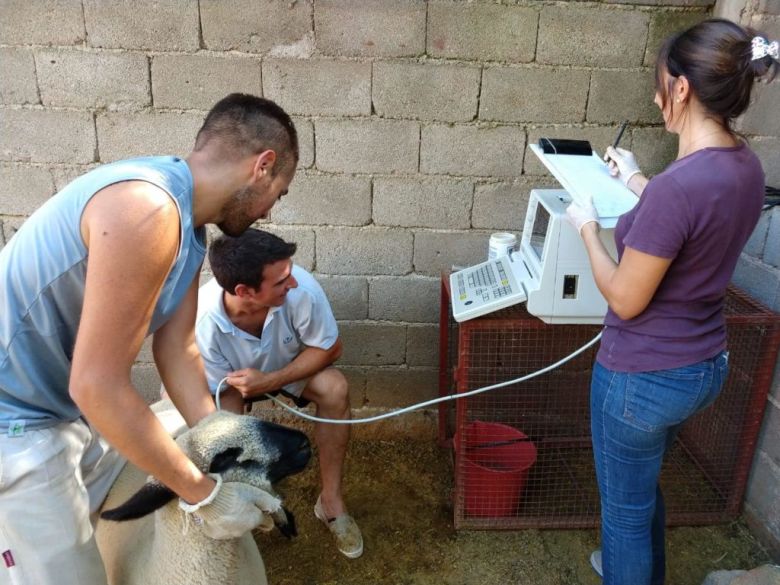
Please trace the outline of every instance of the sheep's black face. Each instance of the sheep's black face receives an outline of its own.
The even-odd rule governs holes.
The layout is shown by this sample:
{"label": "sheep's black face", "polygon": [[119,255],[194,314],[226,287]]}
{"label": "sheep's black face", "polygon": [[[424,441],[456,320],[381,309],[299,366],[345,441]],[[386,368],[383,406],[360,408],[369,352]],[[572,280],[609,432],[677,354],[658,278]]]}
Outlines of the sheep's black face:
{"label": "sheep's black face", "polygon": [[311,449],[309,441],[305,434],[299,431],[252,417],[237,415],[223,411],[212,414],[176,440],[200,470],[223,474],[225,481],[239,481],[265,488],[285,477],[303,470],[311,457]]}
{"label": "sheep's black face", "polygon": [[279,458],[268,466],[268,478],[270,482],[274,483],[288,476],[302,471],[308,463],[311,456],[311,447],[308,437],[302,432],[269,422],[261,422],[261,432],[267,444],[274,447],[279,453]]}

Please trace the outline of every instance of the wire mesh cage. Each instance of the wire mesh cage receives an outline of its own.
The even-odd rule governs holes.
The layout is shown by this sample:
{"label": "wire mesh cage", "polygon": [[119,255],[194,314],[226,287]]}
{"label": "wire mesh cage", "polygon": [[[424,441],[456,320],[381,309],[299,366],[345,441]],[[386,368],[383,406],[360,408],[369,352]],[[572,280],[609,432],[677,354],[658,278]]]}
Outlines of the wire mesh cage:
{"label": "wire mesh cage", "polygon": [[[484,529],[549,528],[587,528],[599,523],[599,498],[590,439],[589,393],[591,370],[597,349],[595,345],[561,367],[526,381],[464,399],[439,404],[439,439],[455,449],[455,486],[454,519],[456,528]],[[730,375],[716,403],[687,422],[667,455],[661,475],[669,525],[699,525],[728,521],[738,517],[780,344],[780,317],[738,290],[730,288],[725,307],[730,363]],[[451,318],[447,278],[443,278],[440,330],[440,395],[460,393],[529,374],[565,357],[596,336],[602,327],[595,325],[548,325],[527,313],[523,304],[458,324]]]}

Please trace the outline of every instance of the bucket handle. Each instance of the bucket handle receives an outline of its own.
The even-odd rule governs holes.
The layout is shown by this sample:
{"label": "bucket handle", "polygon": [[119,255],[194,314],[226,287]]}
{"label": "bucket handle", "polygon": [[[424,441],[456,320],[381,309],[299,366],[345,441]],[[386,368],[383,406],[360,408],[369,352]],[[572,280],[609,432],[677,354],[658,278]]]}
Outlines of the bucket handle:
{"label": "bucket handle", "polygon": [[529,442],[531,438],[527,437],[519,438],[508,439],[508,440],[495,441],[474,446],[467,447],[466,451],[469,451],[487,448],[503,446],[517,443],[522,442]]}

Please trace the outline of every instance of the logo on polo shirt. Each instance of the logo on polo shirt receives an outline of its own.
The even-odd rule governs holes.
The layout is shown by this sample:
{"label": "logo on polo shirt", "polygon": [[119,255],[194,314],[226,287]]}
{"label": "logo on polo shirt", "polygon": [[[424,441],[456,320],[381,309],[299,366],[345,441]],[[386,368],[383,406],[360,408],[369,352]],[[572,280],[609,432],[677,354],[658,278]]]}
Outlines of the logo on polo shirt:
{"label": "logo on polo shirt", "polygon": [[293,336],[288,336],[283,339],[283,343],[286,344],[290,343],[293,340]]}

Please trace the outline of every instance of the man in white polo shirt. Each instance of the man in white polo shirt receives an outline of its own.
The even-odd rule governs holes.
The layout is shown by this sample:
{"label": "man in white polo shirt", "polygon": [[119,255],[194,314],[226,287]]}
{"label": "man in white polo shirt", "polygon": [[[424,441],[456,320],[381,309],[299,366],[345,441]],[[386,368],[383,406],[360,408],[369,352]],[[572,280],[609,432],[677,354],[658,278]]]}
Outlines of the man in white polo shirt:
{"label": "man in white polo shirt", "polygon": [[[324,292],[312,275],[291,261],[297,247],[265,231],[250,229],[238,237],[221,236],[210,244],[209,261],[215,278],[200,287],[196,329],[197,343],[203,358],[210,389],[214,394],[221,379],[226,378],[220,393],[221,407],[241,413],[245,403],[261,399],[266,395],[280,393],[290,398],[299,406],[314,402],[318,418],[347,419],[351,416],[347,382],[342,373],[330,365],[341,356],[342,347],[335,319]],[[313,511],[334,536],[340,552],[350,558],[358,558],[363,552],[362,536],[353,518],[346,513],[341,490],[342,471],[349,437],[349,425],[315,423],[315,440],[318,447],[322,489]]]}

